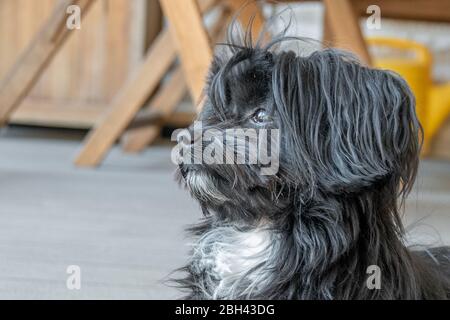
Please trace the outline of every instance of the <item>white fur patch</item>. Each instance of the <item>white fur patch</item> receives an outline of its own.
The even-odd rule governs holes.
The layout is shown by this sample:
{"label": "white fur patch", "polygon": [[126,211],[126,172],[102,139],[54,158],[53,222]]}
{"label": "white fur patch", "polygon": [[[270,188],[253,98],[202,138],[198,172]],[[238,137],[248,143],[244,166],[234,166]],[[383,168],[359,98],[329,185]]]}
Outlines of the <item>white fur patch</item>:
{"label": "white fur patch", "polygon": [[259,286],[267,279],[264,274],[264,266],[273,247],[274,238],[272,233],[265,229],[259,228],[248,231],[241,231],[232,226],[214,228],[200,238],[198,242],[195,244],[192,265],[197,272],[204,275],[202,281],[199,285],[205,296],[212,299],[219,299],[224,297],[233,298],[237,293],[250,295],[251,292],[257,291]]}
{"label": "white fur patch", "polygon": [[220,277],[223,278],[235,274],[242,273],[257,265],[261,261],[261,255],[268,245],[269,235],[263,231],[258,229],[248,232],[236,232],[236,238],[234,243],[226,245],[222,245],[215,258],[215,270]]}
{"label": "white fur patch", "polygon": [[223,203],[229,199],[219,191],[216,187],[211,177],[205,173],[201,172],[188,172],[186,179],[186,182],[191,191],[195,196],[200,198],[206,201],[210,201],[214,203],[219,204]]}

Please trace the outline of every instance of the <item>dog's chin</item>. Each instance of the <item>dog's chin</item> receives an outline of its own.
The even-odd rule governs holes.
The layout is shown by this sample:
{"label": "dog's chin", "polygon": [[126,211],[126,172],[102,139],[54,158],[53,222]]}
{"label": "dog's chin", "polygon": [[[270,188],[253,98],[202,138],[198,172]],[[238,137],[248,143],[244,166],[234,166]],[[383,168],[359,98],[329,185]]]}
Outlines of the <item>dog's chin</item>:
{"label": "dog's chin", "polygon": [[219,206],[224,204],[230,200],[223,192],[219,190],[219,179],[215,177],[211,174],[204,170],[185,170],[182,168],[180,168],[180,172],[183,178],[185,184],[188,189],[193,197],[199,201],[204,204],[209,204]]}

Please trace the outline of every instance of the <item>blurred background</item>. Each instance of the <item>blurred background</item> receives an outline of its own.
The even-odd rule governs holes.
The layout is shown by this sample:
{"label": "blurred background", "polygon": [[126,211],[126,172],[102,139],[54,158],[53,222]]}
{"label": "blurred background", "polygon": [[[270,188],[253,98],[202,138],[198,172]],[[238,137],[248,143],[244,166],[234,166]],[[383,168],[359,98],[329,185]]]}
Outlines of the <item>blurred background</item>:
{"label": "blurred background", "polygon": [[[416,95],[417,111],[425,131],[425,139],[420,170],[416,186],[406,204],[404,218],[408,233],[408,242],[430,245],[450,244],[450,0],[357,0],[291,1],[198,0],[0,0],[0,299],[161,299],[179,297],[178,292],[162,283],[171,271],[183,265],[189,249],[189,241],[182,229],[201,217],[201,209],[173,179],[175,167],[170,158],[171,147],[170,132],[189,125],[201,105],[201,92],[215,44],[223,40],[227,24],[239,12],[238,20],[244,28],[252,21],[255,37],[270,17],[277,16],[267,28],[268,35],[279,32],[292,20],[288,33],[320,40],[327,46],[335,46],[354,52],[366,64],[398,72],[407,80]],[[81,289],[67,286],[68,267],[75,265],[81,272]]]}

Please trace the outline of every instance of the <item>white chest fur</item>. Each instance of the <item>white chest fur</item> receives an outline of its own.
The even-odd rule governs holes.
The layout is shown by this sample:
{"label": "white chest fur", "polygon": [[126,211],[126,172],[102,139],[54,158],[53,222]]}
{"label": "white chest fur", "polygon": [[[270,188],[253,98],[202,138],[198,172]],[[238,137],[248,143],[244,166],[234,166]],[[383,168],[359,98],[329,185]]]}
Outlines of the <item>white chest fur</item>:
{"label": "white chest fur", "polygon": [[201,288],[206,297],[214,299],[223,297],[232,298],[238,292],[241,294],[246,292],[250,295],[252,291],[258,290],[258,288],[264,280],[264,272],[267,261],[274,244],[274,238],[272,233],[265,229],[260,228],[244,231],[232,226],[227,226],[213,229],[201,237],[195,245],[192,264],[197,271],[203,274]]}

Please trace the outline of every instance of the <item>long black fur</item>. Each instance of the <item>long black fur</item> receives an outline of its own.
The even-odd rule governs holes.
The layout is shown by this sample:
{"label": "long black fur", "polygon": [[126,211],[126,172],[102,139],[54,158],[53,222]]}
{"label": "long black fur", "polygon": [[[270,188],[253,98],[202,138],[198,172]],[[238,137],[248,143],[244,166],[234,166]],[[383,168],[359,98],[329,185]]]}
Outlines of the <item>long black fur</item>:
{"label": "long black fur", "polygon": [[[211,67],[205,92],[206,102],[199,117],[205,129],[214,128],[220,130],[238,127],[259,128],[249,120],[254,111],[263,108],[272,115],[272,122],[264,124],[264,128],[279,128],[282,134],[279,172],[272,176],[261,176],[256,165],[180,165],[180,173],[184,176],[201,174],[210,193],[206,195],[205,190],[187,182],[188,188],[204,210],[205,218],[190,231],[197,240],[189,264],[181,270],[187,275],[176,283],[189,291],[188,298],[196,299],[448,299],[450,294],[449,265],[450,257],[448,248],[438,248],[412,252],[404,245],[404,231],[401,219],[402,205],[414,183],[418,166],[421,141],[421,128],[416,116],[414,97],[405,81],[396,73],[365,67],[351,54],[330,48],[319,50],[305,56],[293,51],[282,51],[276,47],[282,42],[293,38],[281,36],[266,45],[253,45],[248,33],[241,42],[230,37],[226,51],[216,55]],[[260,253],[265,256],[247,270],[224,284],[214,269],[214,255],[220,250],[240,241],[235,239],[262,229],[269,238],[266,249]],[[366,270],[372,264],[381,269],[381,289],[369,289],[366,284],[368,276]],[[220,202],[213,199],[213,194],[220,194],[223,198]]]}

